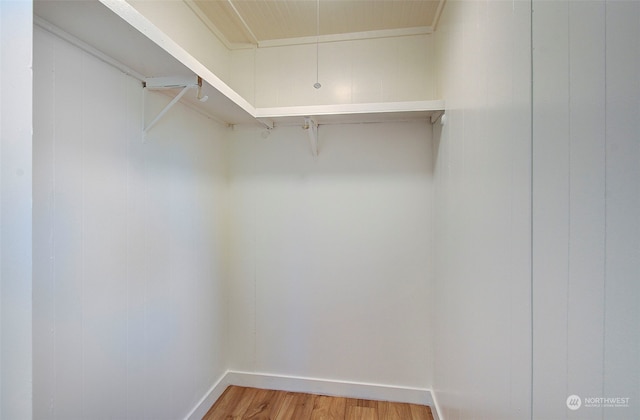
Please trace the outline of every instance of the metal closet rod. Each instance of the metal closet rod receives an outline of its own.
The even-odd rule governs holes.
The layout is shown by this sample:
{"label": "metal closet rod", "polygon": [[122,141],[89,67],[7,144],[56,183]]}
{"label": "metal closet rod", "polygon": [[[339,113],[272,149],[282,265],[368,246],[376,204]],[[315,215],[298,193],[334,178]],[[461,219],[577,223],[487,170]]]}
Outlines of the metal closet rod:
{"label": "metal closet rod", "polygon": [[107,64],[108,64],[126,74],[135,78],[142,82],[146,79],[144,75],[136,71],[107,55],[83,41],[44,19],[34,14],[33,20],[34,24],[42,29],[75,46]]}
{"label": "metal closet rod", "polygon": [[[123,73],[136,79],[142,82],[143,88],[149,79],[144,75],[90,45],[59,27],[36,15],[33,18],[34,25],[51,34],[65,41],[107,64],[115,68]],[[191,104],[187,103],[185,105],[204,116],[223,125],[228,126],[228,123]],[[201,97],[199,93],[198,99],[203,100],[207,97]]]}

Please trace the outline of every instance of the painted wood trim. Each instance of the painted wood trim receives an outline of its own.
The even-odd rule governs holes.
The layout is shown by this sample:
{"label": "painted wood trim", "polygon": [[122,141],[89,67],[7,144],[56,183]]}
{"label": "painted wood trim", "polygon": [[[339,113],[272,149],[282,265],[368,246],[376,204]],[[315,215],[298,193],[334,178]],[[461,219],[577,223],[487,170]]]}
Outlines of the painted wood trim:
{"label": "painted wood trim", "polygon": [[444,420],[444,418],[439,414],[442,413],[441,409],[441,405],[439,404],[438,399],[437,392],[433,390],[430,390],[430,392],[433,403],[431,404],[430,405],[432,409],[432,414],[434,418],[434,420]]}
{"label": "painted wood trim", "polygon": [[205,416],[208,411],[222,394],[228,386],[233,384],[228,382],[228,376],[229,372],[227,371],[218,379],[196,405],[187,415],[183,420],[200,420]]}

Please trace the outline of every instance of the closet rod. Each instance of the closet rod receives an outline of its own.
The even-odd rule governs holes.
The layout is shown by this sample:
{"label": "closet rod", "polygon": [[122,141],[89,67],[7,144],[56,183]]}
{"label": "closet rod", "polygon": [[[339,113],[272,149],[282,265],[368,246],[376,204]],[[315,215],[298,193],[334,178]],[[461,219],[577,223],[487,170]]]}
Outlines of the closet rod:
{"label": "closet rod", "polygon": [[[34,25],[60,39],[67,42],[85,52],[105,63],[115,68],[125,74],[138,80],[144,84],[150,80],[147,77],[119,61],[118,61],[99,50],[67,32],[61,28],[53,24],[39,16],[33,15],[33,21]],[[228,127],[229,123],[213,115],[198,107],[186,102],[185,106],[221,125]],[[203,101],[205,97],[198,95],[198,99]]]}
{"label": "closet rod", "polygon": [[34,24],[44,30],[54,35],[63,40],[68,42],[89,54],[119,70],[125,74],[130,76],[142,82],[145,82],[145,76],[122,63],[116,60],[88,44],[83,41],[44,19],[34,14],[33,19]]}

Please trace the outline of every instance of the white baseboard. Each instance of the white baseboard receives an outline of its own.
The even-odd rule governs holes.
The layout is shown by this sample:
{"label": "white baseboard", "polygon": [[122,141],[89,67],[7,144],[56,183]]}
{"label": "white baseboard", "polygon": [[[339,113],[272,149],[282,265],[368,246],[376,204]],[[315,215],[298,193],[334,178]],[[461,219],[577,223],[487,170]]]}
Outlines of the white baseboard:
{"label": "white baseboard", "polygon": [[185,420],[202,420],[202,419],[208,411],[222,394],[227,387],[232,384],[227,382],[228,371],[221,376],[202,398],[185,418]]}
{"label": "white baseboard", "polygon": [[432,403],[431,395],[428,389],[419,388],[399,387],[366,383],[330,380],[324,379],[260,373],[229,371],[227,377],[230,383],[235,385],[295,392],[300,392],[354,398],[403,402],[428,405]]}
{"label": "white baseboard", "polygon": [[257,373],[234,371],[227,371],[209,391],[184,420],[200,420],[219,397],[227,386],[232,385],[295,392],[299,392],[353,398],[399,402],[428,405],[432,408],[432,412],[435,420],[439,418],[431,391],[425,388],[402,387],[377,384],[333,380],[262,373]]}
{"label": "white baseboard", "polygon": [[442,415],[441,407],[438,402],[438,398],[436,392],[432,390],[431,393],[432,401],[433,399],[433,404],[431,405],[433,417],[434,417],[434,420],[444,420],[444,418]]}

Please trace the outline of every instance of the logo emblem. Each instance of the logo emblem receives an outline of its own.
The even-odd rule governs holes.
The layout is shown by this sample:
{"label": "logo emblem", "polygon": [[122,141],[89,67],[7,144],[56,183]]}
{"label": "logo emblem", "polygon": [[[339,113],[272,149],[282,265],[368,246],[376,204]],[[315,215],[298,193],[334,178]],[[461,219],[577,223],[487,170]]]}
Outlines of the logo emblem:
{"label": "logo emblem", "polygon": [[577,395],[571,395],[566,399],[566,404],[569,409],[574,411],[579,409],[580,408],[582,403],[581,398]]}

